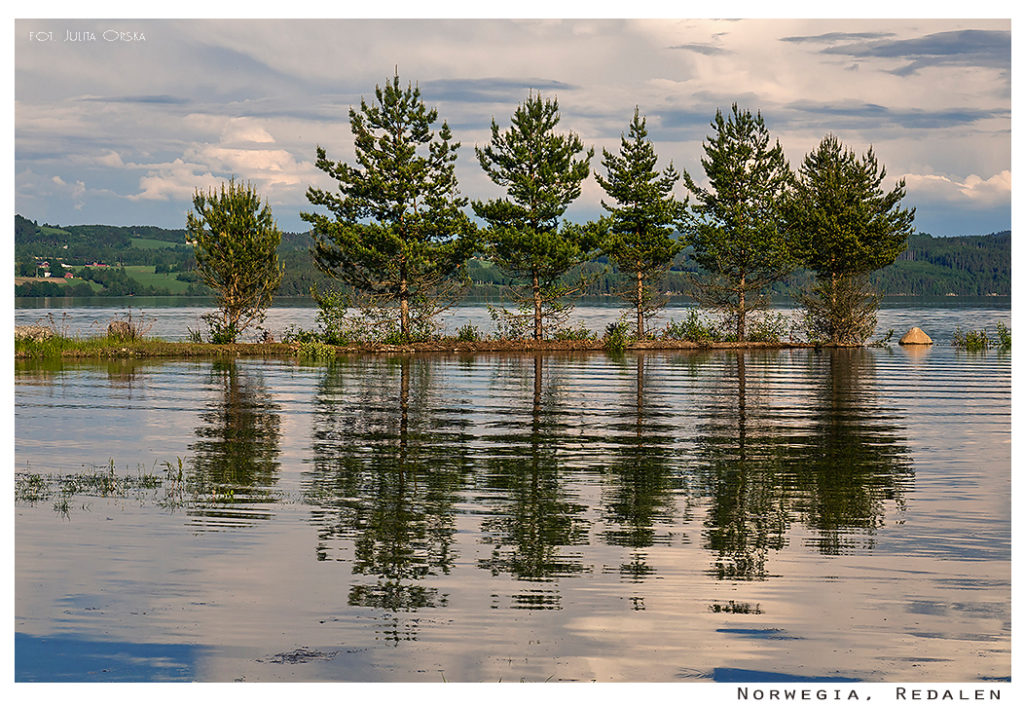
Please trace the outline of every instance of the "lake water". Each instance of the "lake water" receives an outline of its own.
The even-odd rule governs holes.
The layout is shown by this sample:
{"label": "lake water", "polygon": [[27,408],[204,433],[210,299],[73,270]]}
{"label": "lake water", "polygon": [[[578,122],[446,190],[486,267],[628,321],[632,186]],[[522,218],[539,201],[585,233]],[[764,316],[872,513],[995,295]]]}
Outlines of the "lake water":
{"label": "lake water", "polygon": [[[206,328],[201,316],[214,310],[214,299],[175,297],[96,297],[92,298],[16,298],[15,325],[42,323],[73,336],[103,335],[110,320],[131,315],[149,335],[169,340],[186,340],[190,329],[205,334]],[[996,321],[1010,324],[1010,297],[904,297],[884,299],[878,315],[877,333],[882,336],[890,329],[896,330],[896,340],[912,326],[920,326],[937,342],[948,343],[956,327],[974,329],[988,326],[991,335]],[[278,338],[291,327],[315,330],[317,310],[308,297],[279,298],[268,312],[263,327]],[[568,320],[567,324],[587,326],[599,335],[603,334],[607,325],[618,320],[623,314],[620,301],[610,298],[583,298],[577,303]],[[468,323],[487,333],[494,329],[486,301],[469,301],[446,312],[439,322],[442,329],[450,335]],[[692,304],[688,299],[673,299],[652,322],[655,327],[685,318]],[[783,302],[775,306],[774,311],[790,318],[797,317],[793,305]],[[243,334],[243,341],[256,334]]]}
{"label": "lake water", "polygon": [[[1006,680],[1010,675],[1010,354],[962,354],[941,343],[928,349],[683,353],[352,357],[318,367],[280,360],[15,363],[15,678],[24,681],[202,680],[207,681],[643,681],[698,682],[834,679],[898,682]],[[1008,307],[883,309],[881,320],[922,323],[938,340],[959,325],[976,328],[1010,320]]]}

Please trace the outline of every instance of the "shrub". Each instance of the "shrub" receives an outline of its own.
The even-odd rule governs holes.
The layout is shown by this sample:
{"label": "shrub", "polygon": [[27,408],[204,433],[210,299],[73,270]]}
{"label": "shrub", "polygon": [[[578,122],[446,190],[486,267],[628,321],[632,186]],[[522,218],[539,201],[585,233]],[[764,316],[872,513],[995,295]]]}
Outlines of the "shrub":
{"label": "shrub", "polygon": [[958,325],[954,333],[951,345],[955,348],[970,351],[976,351],[985,350],[990,347],[990,342],[984,329],[963,331]]}
{"label": "shrub", "polygon": [[1001,322],[996,324],[997,336],[999,340],[998,348],[1003,351],[1010,350],[1011,346],[1011,333],[1009,328]]}
{"label": "shrub", "polygon": [[608,324],[606,328],[605,339],[605,348],[610,351],[615,352],[621,352],[625,349],[630,340],[629,333],[631,327],[623,321],[619,321]]}
{"label": "shrub", "polygon": [[811,288],[797,297],[804,310],[803,326],[809,341],[834,344],[862,344],[873,334],[877,321],[876,314],[881,296],[872,289],[867,275],[837,276],[834,281],[830,279],[817,280]]}
{"label": "shrub", "polygon": [[554,340],[563,341],[587,341],[596,340],[596,334],[582,324],[574,328],[569,326],[558,329],[553,336]]}
{"label": "shrub", "polygon": [[488,305],[488,311],[494,325],[494,338],[501,340],[521,340],[526,338],[532,324],[532,312],[521,312],[517,313],[506,309]]}
{"label": "shrub", "polygon": [[329,361],[334,359],[336,355],[336,351],[333,345],[317,341],[308,341],[300,344],[296,354],[299,359],[318,361]]}
{"label": "shrub", "polygon": [[472,342],[481,340],[482,336],[478,328],[470,324],[466,324],[457,331],[456,339],[461,342]]}
{"label": "shrub", "polygon": [[230,344],[236,341],[240,332],[239,328],[233,323],[222,321],[220,313],[214,312],[201,317],[207,324],[209,332],[209,341],[214,344]]}
{"label": "shrub", "polygon": [[990,338],[984,329],[963,331],[959,326],[955,330],[951,344],[955,348],[968,351],[982,351],[993,347],[1003,351],[1009,350],[1011,346],[1011,338],[1010,329],[1002,322],[996,324],[996,338]]}
{"label": "shrub", "polygon": [[346,345],[352,341],[353,335],[352,325],[346,316],[350,305],[350,297],[333,289],[319,295],[314,288],[312,295],[318,306],[316,321],[320,330],[319,340],[334,345]]}
{"label": "shrub", "polygon": [[722,333],[714,323],[710,321],[698,309],[690,309],[685,319],[680,322],[671,321],[666,326],[662,334],[663,339],[688,341],[704,344],[723,339]]}
{"label": "shrub", "polygon": [[780,313],[773,314],[769,312],[753,323],[747,337],[749,342],[758,342],[777,343],[790,334],[791,327],[789,319]]}
{"label": "shrub", "polygon": [[321,335],[317,332],[299,328],[294,325],[290,325],[282,334],[282,342],[287,343],[304,343],[308,342],[321,341]]}
{"label": "shrub", "polygon": [[888,347],[895,334],[895,329],[890,328],[886,334],[886,335],[875,341],[870,344],[873,347]]}

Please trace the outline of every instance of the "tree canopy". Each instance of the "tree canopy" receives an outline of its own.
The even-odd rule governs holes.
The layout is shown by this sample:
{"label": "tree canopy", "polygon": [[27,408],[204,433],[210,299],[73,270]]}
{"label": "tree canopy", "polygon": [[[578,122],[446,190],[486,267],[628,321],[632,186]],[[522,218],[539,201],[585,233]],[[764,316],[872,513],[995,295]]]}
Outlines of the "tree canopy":
{"label": "tree canopy", "polygon": [[872,148],[860,159],[833,135],[829,134],[803,161],[793,190],[786,204],[785,215],[794,255],[800,264],[816,273],[818,281],[800,297],[805,310],[809,335],[832,343],[860,344],[873,333],[880,296],[871,289],[868,274],[891,263],[906,249],[908,237],[913,233],[914,209],[902,209],[898,206],[906,194],[905,183],[902,179],[888,192],[882,186],[887,171],[879,165]]}
{"label": "tree canopy", "polygon": [[207,194],[196,190],[193,199],[194,212],[187,214],[187,239],[193,246],[197,269],[206,284],[216,292],[220,311],[207,319],[214,342],[231,343],[251,324],[261,322],[282,277],[282,269],[278,261],[277,250],[281,237],[269,205],[261,200],[252,183],[241,184],[232,179],[227,183],[222,183],[219,190],[211,188]]}
{"label": "tree canopy", "polygon": [[823,139],[817,148],[805,157],[786,210],[787,225],[792,234],[794,254],[800,264],[821,275],[830,276],[867,273],[890,264],[903,252],[913,228],[915,209],[902,209],[898,206],[906,194],[905,182],[901,180],[888,192],[881,186],[887,174],[884,166],[880,166],[872,148],[860,159],[831,133]]}
{"label": "tree canopy", "polygon": [[507,197],[486,202],[472,201],[474,212],[488,224],[487,237],[490,254],[501,267],[517,277],[528,280],[529,292],[520,298],[533,306],[534,338],[542,339],[545,307],[567,292],[566,288],[557,286],[555,281],[573,267],[589,259],[595,244],[597,231],[592,225],[563,224],[561,218],[567,208],[581,193],[581,184],[588,175],[593,149],[586,150],[578,135],[555,133],[560,117],[557,100],[545,100],[539,94],[530,96],[512,115],[510,128],[503,133],[492,119],[490,144],[475,150],[481,167],[492,181],[506,190]]}
{"label": "tree canopy", "polygon": [[669,266],[682,247],[682,243],[673,236],[686,208],[672,194],[673,187],[680,177],[671,163],[662,173],[657,170],[657,155],[647,133],[646,122],[636,107],[629,129],[629,139],[623,134],[618,156],[604,149],[602,164],[607,172],[607,177],[595,172],[597,181],[616,205],[610,205],[602,200],[602,205],[610,214],[610,225],[604,248],[619,270],[634,274],[634,283],[620,295],[634,306],[636,314],[636,336],[641,339],[645,337],[645,319],[666,303],[665,298],[656,293],[657,279]]}
{"label": "tree canopy", "polygon": [[685,230],[688,243],[693,246],[693,258],[705,272],[695,283],[694,295],[699,301],[725,312],[734,324],[736,340],[745,341],[746,314],[752,309],[768,306],[768,287],[783,277],[792,268],[792,260],[780,221],[782,201],[792,181],[791,171],[778,141],[773,144],[760,112],[755,115],[733,104],[730,115],[725,116],[718,110],[712,123],[714,134],[707,137],[703,145],[705,155],[701,160],[710,188],[702,187],[684,170],[684,183],[695,199]]}
{"label": "tree canopy", "polygon": [[463,210],[468,200],[460,196],[454,168],[460,143],[454,143],[446,121],[435,135],[431,126],[437,121],[437,109],[427,109],[417,86],[401,87],[398,74],[376,90],[373,104],[362,99],[359,109],[351,108],[349,114],[355,146],[355,165],[328,160],[326,150],[318,145],[316,166],[338,182],[337,194],[310,186],[306,195],[311,204],[326,207],[333,216],[302,212],[301,217],[312,225],[315,263],[322,271],[337,277],[367,294],[399,303],[401,334],[408,339],[412,330],[410,302],[421,304],[420,315],[430,316],[439,295],[438,288],[450,280],[476,249],[475,227]]}

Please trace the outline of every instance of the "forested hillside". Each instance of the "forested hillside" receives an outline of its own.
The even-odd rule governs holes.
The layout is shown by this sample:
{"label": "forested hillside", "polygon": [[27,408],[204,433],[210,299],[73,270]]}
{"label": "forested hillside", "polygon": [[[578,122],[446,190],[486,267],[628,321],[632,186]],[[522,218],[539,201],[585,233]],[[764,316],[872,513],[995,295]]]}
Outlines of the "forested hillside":
{"label": "forested hillside", "polygon": [[[15,219],[15,273],[19,278],[16,296],[57,296],[63,293],[123,295],[128,294],[207,295],[211,293],[199,280],[191,247],[185,243],[185,231],[146,226],[115,226],[93,225],[57,226],[36,223],[16,214]],[[912,234],[906,251],[893,264],[872,274],[872,282],[883,294],[920,296],[1010,294],[1010,231],[980,236],[934,237],[927,234]],[[283,233],[278,255],[286,268],[278,296],[307,296],[311,287],[344,289],[316,269],[309,254],[313,240],[308,233]],[[467,273],[474,284],[469,293],[476,296],[499,296],[512,279],[487,259],[477,257],[467,262]],[[627,282],[603,256],[584,265],[583,273],[591,279],[585,293],[600,296],[610,294]],[[684,293],[689,273],[696,269],[687,249],[682,251],[661,283],[665,292]],[[27,280],[41,274],[40,263],[51,262],[69,266],[77,277],[64,281],[61,271],[47,279]],[[789,294],[810,280],[807,272],[796,272],[775,288],[777,294]],[[84,267],[97,262],[109,268]],[[568,275],[578,281],[580,271]]]}
{"label": "forested hillside", "polygon": [[964,295],[1010,294],[1011,284],[1010,259],[1010,230],[982,236],[934,237],[927,234],[915,234],[910,237],[907,249],[892,265],[877,272],[872,276],[873,284],[886,294],[941,295],[949,293]]}

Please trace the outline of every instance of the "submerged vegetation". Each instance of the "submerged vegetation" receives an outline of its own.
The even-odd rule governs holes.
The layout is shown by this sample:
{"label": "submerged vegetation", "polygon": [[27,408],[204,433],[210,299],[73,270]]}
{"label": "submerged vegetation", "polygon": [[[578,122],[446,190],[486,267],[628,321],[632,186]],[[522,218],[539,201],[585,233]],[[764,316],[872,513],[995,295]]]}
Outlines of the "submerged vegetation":
{"label": "submerged vegetation", "polygon": [[[89,510],[88,498],[128,499],[144,504],[151,503],[166,510],[187,509],[240,502],[244,499],[236,493],[233,488],[212,486],[201,482],[192,471],[194,465],[178,456],[174,462],[164,461],[148,470],[139,463],[135,471],[118,471],[112,458],[106,466],[96,467],[73,473],[43,474],[28,471],[15,473],[15,501],[31,504],[52,502],[53,511],[69,519],[76,510]],[[275,500],[285,500],[280,491],[275,491]]]}
{"label": "submerged vegetation", "polygon": [[984,329],[972,330],[963,330],[959,327],[955,330],[951,345],[955,348],[967,351],[982,351],[994,348],[1000,351],[1009,351],[1011,347],[1011,333],[1009,328],[1000,321],[996,326],[996,332],[994,337],[990,337]]}

